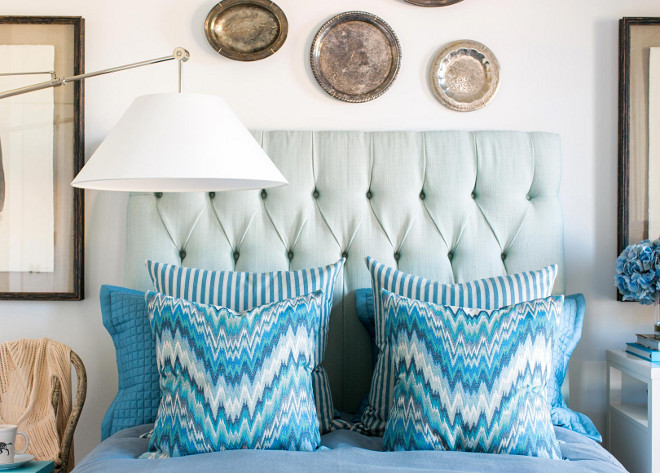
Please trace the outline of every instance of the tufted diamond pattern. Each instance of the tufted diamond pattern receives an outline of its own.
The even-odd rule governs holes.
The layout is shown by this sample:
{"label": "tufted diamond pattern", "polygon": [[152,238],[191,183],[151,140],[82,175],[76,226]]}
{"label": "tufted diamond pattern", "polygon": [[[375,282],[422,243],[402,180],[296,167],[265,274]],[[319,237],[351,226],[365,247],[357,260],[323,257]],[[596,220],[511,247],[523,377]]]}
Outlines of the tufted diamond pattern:
{"label": "tufted diamond pattern", "polygon": [[353,410],[368,391],[371,379],[371,359],[368,339],[355,314],[353,290],[371,284],[363,259],[368,255],[404,271],[446,283],[451,283],[536,269],[555,263],[560,265],[554,293],[564,292],[563,227],[559,197],[561,155],[559,137],[555,134],[496,131],[359,132],[355,131],[273,131],[253,133],[289,182],[289,186],[264,190],[202,194],[132,194],[129,201],[126,267],[126,282],[129,287],[147,289],[151,286],[143,264],[146,259],[209,269],[234,269],[238,271],[294,270],[325,265],[347,256],[344,273],[337,281],[325,363],[337,409]]}

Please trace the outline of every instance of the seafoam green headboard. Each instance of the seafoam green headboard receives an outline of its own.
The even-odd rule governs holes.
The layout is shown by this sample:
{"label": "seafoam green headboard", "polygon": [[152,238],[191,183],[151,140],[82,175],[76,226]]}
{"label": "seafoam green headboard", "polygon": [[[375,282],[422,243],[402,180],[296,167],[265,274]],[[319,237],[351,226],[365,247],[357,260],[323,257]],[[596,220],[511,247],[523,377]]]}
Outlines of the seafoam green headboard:
{"label": "seafoam green headboard", "polygon": [[144,290],[151,285],[143,261],[149,259],[201,268],[246,271],[292,270],[325,265],[347,256],[346,268],[336,284],[326,363],[337,409],[354,411],[361,397],[368,392],[371,379],[371,358],[367,334],[355,316],[354,290],[371,284],[363,258],[370,255],[401,270],[445,282],[457,282],[539,268],[557,262],[560,269],[554,293],[564,293],[564,260],[563,223],[559,197],[561,154],[559,137],[553,134],[498,131],[476,132],[448,131],[413,132],[273,131],[253,133],[288,180],[290,185],[276,189],[209,194],[133,194],[129,199],[126,265],[126,285]]}

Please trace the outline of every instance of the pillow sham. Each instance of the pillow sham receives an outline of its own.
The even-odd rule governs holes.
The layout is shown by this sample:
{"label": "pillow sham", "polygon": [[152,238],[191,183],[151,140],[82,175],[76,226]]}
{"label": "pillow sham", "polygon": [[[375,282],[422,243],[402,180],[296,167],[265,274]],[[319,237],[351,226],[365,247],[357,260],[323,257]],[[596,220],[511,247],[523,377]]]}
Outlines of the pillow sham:
{"label": "pillow sham", "polygon": [[[551,376],[548,382],[548,399],[551,404],[551,416],[554,425],[563,427],[584,435],[601,443],[602,437],[591,420],[586,415],[569,409],[561,392],[571,356],[581,337],[586,304],[583,294],[565,295],[558,330],[554,340]],[[357,317],[364,326],[370,338],[374,366],[377,358],[378,350],[375,340],[375,319],[373,290],[369,287],[356,290],[355,296]]]}
{"label": "pillow sham", "polygon": [[155,421],[160,400],[160,391],[158,383],[158,372],[156,367],[155,346],[152,336],[145,300],[145,292],[116,286],[102,285],[100,292],[100,301],[103,324],[112,338],[116,353],[116,360],[118,376],[118,391],[103,419],[101,426],[101,436],[102,440],[122,429]]}
{"label": "pillow sham", "polygon": [[318,290],[323,291],[320,309],[320,320],[315,357],[315,366],[312,378],[321,434],[337,428],[344,427],[344,423],[339,420],[334,420],[335,412],[327,373],[321,365],[324,360],[335,281],[343,266],[345,259],[341,259],[336,263],[324,267],[291,271],[282,271],[267,273],[254,273],[205,270],[147,261],[146,265],[156,291],[177,298],[182,298],[199,303],[226,307],[234,311],[242,311],[266,304],[300,296]]}
{"label": "pillow sham", "polygon": [[443,450],[524,455],[560,459],[561,455],[550,416],[546,395],[552,359],[552,344],[563,302],[563,295],[527,302],[495,310],[457,308],[413,300],[381,289],[381,305],[386,316],[396,382],[393,392],[393,404],[383,439],[384,450]]}
{"label": "pillow sham", "polygon": [[[550,296],[557,273],[557,265],[548,266],[540,270],[490,278],[458,284],[443,284],[408,274],[382,264],[367,256],[366,261],[371,276],[372,288],[376,294],[382,289],[407,297],[439,304],[487,309],[495,309],[517,303]],[[378,352],[369,395],[369,403],[362,416],[361,422],[356,426],[357,430],[373,435],[382,436],[392,403],[392,389],[394,385],[391,356],[386,330],[386,317],[381,307],[380,298],[376,297],[374,301],[375,321],[375,335]]]}
{"label": "pillow sham", "polygon": [[320,290],[308,295],[269,304],[241,313],[224,308],[196,303],[152,292],[146,294],[149,317],[156,343],[156,356],[162,394],[160,406],[148,448],[155,456],[180,456],[224,450],[246,448],[312,451],[321,444],[311,376],[315,363],[315,348],[323,296]]}
{"label": "pillow sham", "polygon": [[578,432],[596,441],[601,442],[603,438],[593,423],[586,415],[569,409],[561,392],[561,388],[564,382],[571,356],[581,337],[582,330],[586,307],[586,302],[582,293],[577,295],[565,297],[563,311],[560,319],[560,323],[553,348],[553,375],[548,384],[548,396],[552,409],[551,413],[553,424]]}

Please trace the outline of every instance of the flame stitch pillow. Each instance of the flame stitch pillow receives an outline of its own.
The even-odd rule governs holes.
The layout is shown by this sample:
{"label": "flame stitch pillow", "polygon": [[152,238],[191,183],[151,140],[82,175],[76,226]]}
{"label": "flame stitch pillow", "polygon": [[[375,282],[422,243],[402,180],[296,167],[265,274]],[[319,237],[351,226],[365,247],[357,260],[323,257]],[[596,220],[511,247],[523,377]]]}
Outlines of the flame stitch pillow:
{"label": "flame stitch pillow", "polygon": [[554,431],[546,395],[551,369],[553,340],[563,303],[563,296],[551,297],[522,303],[496,310],[458,308],[417,301],[382,290],[380,294],[383,309],[387,315],[387,325],[392,351],[395,379],[393,402],[383,441],[384,450],[442,450],[514,454],[560,459],[561,455]]}
{"label": "flame stitch pillow", "polygon": [[313,451],[321,444],[311,376],[315,363],[315,351],[323,294],[318,290],[308,295],[262,306],[242,313],[215,306],[199,304],[147,291],[146,298],[150,320],[156,343],[156,358],[162,395],[157,418],[145,458],[186,455],[243,448],[284,450]]}
{"label": "flame stitch pillow", "polygon": [[327,373],[322,365],[326,350],[330,317],[333,301],[333,294],[336,278],[341,273],[345,259],[341,259],[336,263],[322,267],[303,269],[295,271],[280,271],[265,273],[222,271],[215,271],[184,267],[169,264],[147,261],[146,265],[156,291],[173,297],[180,298],[203,304],[210,304],[225,307],[235,311],[244,311],[266,304],[305,295],[317,290],[323,291],[323,300],[320,306],[320,321],[315,354],[315,366],[312,376],[312,381],[321,434],[347,426],[342,420],[334,418],[335,412]]}
{"label": "flame stitch pillow", "polygon": [[357,429],[368,434],[382,436],[392,404],[392,389],[394,385],[394,376],[392,371],[391,352],[385,327],[387,319],[381,306],[379,291],[383,289],[409,298],[431,302],[436,304],[487,309],[496,309],[513,304],[550,296],[558,270],[557,265],[550,265],[540,270],[484,279],[457,284],[444,284],[408,274],[380,263],[371,257],[367,257],[366,261],[371,277],[374,294],[375,330],[375,339],[378,352],[367,405]]}

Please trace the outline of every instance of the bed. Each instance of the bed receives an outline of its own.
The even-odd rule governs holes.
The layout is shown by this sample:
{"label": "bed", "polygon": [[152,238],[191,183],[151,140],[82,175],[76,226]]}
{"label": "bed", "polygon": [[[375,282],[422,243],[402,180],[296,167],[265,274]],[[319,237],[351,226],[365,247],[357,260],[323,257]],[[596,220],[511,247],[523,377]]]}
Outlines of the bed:
{"label": "bed", "polygon": [[[185,194],[131,194],[128,206],[125,286],[143,291],[152,285],[143,263],[147,259],[189,267],[238,271],[290,271],[327,265],[343,257],[346,261],[336,279],[324,364],[332,391],[334,408],[347,414],[359,410],[372,383],[373,364],[371,338],[356,315],[356,290],[372,285],[365,263],[366,255],[405,272],[442,282],[460,282],[533,270],[557,263],[558,267],[553,294],[565,293],[563,225],[559,196],[561,157],[559,137],[550,133],[437,131],[421,132],[272,131],[253,134],[289,181],[288,187],[231,193]],[[321,438],[321,448],[312,453],[254,450],[239,450],[155,460],[136,459],[147,450],[148,439],[140,438],[152,425],[133,425],[112,433],[77,466],[74,472],[209,471],[356,471],[568,471],[623,472],[623,467],[595,441],[560,425],[554,428],[563,461],[513,455],[436,451],[381,452],[384,439],[350,430],[351,416],[344,413],[345,423],[339,422]]]}

